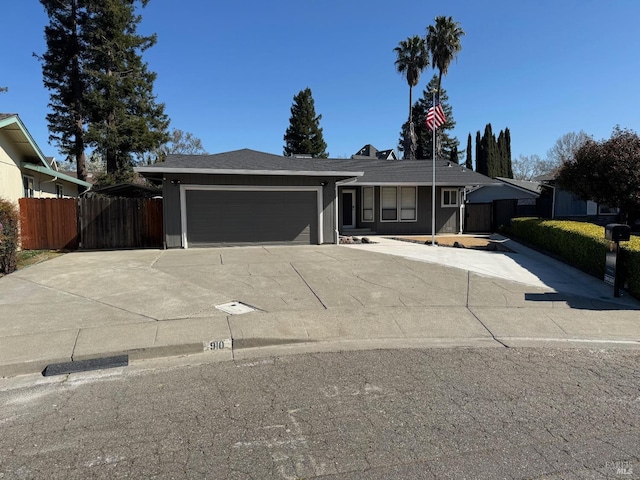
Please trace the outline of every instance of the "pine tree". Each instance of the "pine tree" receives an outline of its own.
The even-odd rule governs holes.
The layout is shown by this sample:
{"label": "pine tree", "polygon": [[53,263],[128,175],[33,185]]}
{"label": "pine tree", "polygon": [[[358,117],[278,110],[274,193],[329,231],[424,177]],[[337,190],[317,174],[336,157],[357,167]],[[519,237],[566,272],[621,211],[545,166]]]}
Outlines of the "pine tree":
{"label": "pine tree", "polygon": [[164,113],[164,105],[157,103],[152,91],[156,75],[148,70],[140,54],[155,43],[156,36],[140,36],[135,32],[142,18],[134,13],[137,5],[145,6],[149,0],[40,0],[48,14],[50,22],[45,31],[47,50],[41,58],[44,84],[50,91],[50,107],[52,111],[47,117],[52,139],[68,157],[76,161],[79,179],[86,178],[84,146],[94,147],[94,153],[106,161],[107,173],[117,181],[131,171],[132,156],[155,149],[167,139],[168,118]]}
{"label": "pine tree", "polygon": [[[416,148],[416,159],[431,159],[433,155],[433,133],[426,126],[426,118],[428,110],[433,104],[433,95],[431,92],[436,88],[438,80],[438,76],[434,75],[426,88],[423,92],[423,97],[414,104],[413,115],[415,127],[415,134],[417,139]],[[437,159],[447,159],[451,158],[451,152],[455,146],[457,151],[460,141],[455,137],[451,138],[447,132],[453,130],[456,124],[453,117],[452,108],[448,103],[448,96],[446,90],[442,89],[439,95],[439,99],[446,118],[446,123],[437,129],[437,139],[439,150],[436,154]],[[405,144],[405,133],[407,130],[407,123],[403,124],[398,145],[399,151],[403,151],[403,147]]]}
{"label": "pine tree", "polygon": [[284,156],[290,156],[296,154],[309,154],[315,158],[328,158],[328,153],[326,150],[327,146],[323,138],[322,129],[320,126],[321,115],[316,116],[314,102],[310,88],[307,88],[294,96],[291,111],[290,123],[284,136]]}
{"label": "pine tree", "polygon": [[82,65],[87,52],[87,46],[83,36],[83,30],[88,18],[85,0],[40,0],[49,18],[49,24],[45,28],[45,38],[48,50],[38,59],[42,62],[43,84],[51,92],[49,105],[51,112],[46,115],[50,134],[49,138],[71,162],[75,160],[78,180],[86,180],[85,131],[87,116],[86,94],[89,87],[87,78],[83,71]]}
{"label": "pine tree", "polygon": [[450,153],[449,160],[451,163],[455,163],[458,164],[459,162],[459,156],[457,146],[454,145]]}
{"label": "pine tree", "polygon": [[[164,104],[158,104],[152,90],[156,76],[143,61],[141,53],[156,43],[156,35],[142,36],[137,33],[137,27],[142,18],[134,12],[137,0],[88,0],[92,14],[85,33],[89,47],[89,53],[86,67],[92,76],[91,82],[92,86],[89,96],[91,106],[89,127],[87,139],[105,159],[107,173],[117,181],[125,180],[132,170],[132,154],[140,154],[157,148],[168,140],[168,118],[164,112]],[[149,0],[140,0],[144,7]]]}
{"label": "pine tree", "polygon": [[470,133],[469,132],[468,137],[466,152],[466,158],[465,167],[470,170],[474,169],[473,168],[472,157],[472,138]]}

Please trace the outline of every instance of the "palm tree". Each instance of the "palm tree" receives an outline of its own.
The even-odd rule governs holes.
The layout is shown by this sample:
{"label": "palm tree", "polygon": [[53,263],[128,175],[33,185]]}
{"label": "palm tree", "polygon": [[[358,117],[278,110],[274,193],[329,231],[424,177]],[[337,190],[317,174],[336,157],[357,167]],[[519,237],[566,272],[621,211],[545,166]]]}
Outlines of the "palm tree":
{"label": "palm tree", "polygon": [[431,54],[432,64],[432,68],[438,68],[439,72],[438,83],[438,92],[440,89],[442,76],[447,74],[450,63],[462,49],[460,38],[465,35],[459,23],[454,21],[452,17],[439,16],[435,18],[435,26],[430,24],[427,28],[426,41],[428,50]]}
{"label": "palm tree", "polygon": [[405,159],[415,159],[416,142],[412,118],[412,88],[418,84],[420,75],[424,69],[428,67],[429,63],[429,54],[424,38],[416,35],[400,42],[398,46],[394,49],[397,55],[395,65],[398,72],[404,75],[409,86],[409,134],[405,136]]}

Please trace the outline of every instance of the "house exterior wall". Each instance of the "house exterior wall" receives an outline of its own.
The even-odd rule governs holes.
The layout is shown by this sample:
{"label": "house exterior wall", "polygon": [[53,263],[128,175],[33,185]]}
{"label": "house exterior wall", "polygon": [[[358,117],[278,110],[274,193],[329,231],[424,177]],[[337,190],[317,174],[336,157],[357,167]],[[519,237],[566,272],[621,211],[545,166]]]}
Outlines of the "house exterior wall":
{"label": "house exterior wall", "polygon": [[579,198],[570,192],[560,189],[556,189],[555,196],[555,217],[587,216],[587,202]]}
{"label": "house exterior wall", "polygon": [[[339,190],[352,189],[356,190],[356,228],[367,228],[378,234],[431,234],[431,215],[432,211],[431,196],[431,186],[417,186],[417,221],[397,221],[391,222],[381,221],[380,203],[381,199],[381,186],[374,186],[374,222],[362,222],[362,187],[354,186],[345,186]],[[436,233],[458,233],[460,229],[460,207],[441,207],[442,187],[436,187]],[[339,222],[341,233],[343,222],[341,210],[339,216]],[[337,197],[341,199],[341,194]]]}
{"label": "house exterior wall", "polygon": [[327,177],[286,176],[268,175],[263,176],[255,175],[213,175],[191,174],[166,174],[163,183],[163,202],[166,248],[182,248],[182,226],[180,196],[180,185],[220,185],[292,187],[299,186],[319,186],[324,183],[322,196],[323,230],[322,243],[336,243],[335,200],[335,178]]}
{"label": "house exterior wall", "polygon": [[471,192],[467,193],[467,203],[489,203],[495,200],[515,199],[538,198],[539,195],[532,192],[527,192],[521,189],[515,188],[509,185],[503,184],[505,185],[486,185]]}
{"label": "house exterior wall", "polygon": [[7,199],[17,204],[19,198],[24,198],[23,176],[27,176],[33,178],[34,198],[56,198],[57,194],[56,188],[56,184],[61,185],[63,189],[63,197],[78,197],[78,186],[70,182],[58,178],[54,180],[55,171],[52,170],[51,175],[46,175],[42,173],[26,169],[21,169],[20,164],[23,159],[13,146],[4,133],[0,130],[0,197]]}
{"label": "house exterior wall", "polygon": [[23,197],[23,192],[22,173],[19,166],[18,154],[13,148],[6,135],[0,129],[0,197],[13,202],[17,204],[19,198]]}

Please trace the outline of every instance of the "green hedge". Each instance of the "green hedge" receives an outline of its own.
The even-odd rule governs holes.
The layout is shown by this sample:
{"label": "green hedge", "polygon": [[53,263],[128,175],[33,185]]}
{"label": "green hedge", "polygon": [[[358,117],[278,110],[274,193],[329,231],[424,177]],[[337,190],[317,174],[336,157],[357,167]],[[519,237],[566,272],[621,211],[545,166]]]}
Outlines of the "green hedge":
{"label": "green hedge", "polygon": [[[568,263],[599,278],[604,278],[606,252],[610,243],[604,239],[604,227],[584,222],[549,220],[534,218],[516,218],[511,220],[511,225],[507,232],[512,235],[544,250],[558,256]],[[631,294],[640,300],[640,237],[632,236],[631,242],[621,242],[620,262],[622,266],[621,274],[623,284],[627,283]]]}
{"label": "green hedge", "polygon": [[8,274],[16,270],[17,266],[17,251],[19,243],[19,219],[18,210],[15,204],[9,201],[0,198],[0,273]]}

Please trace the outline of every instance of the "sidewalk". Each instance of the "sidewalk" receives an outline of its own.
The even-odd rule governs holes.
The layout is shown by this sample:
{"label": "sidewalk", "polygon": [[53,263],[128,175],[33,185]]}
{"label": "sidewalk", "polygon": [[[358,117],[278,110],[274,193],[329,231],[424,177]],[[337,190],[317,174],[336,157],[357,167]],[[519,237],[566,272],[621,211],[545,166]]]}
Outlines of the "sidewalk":
{"label": "sidewalk", "polygon": [[[71,253],[0,278],[0,377],[41,372],[48,364],[127,354],[130,360],[202,353],[212,360],[226,360],[291,353],[371,348],[516,346],[541,345],[563,346],[640,347],[640,303],[630,298],[613,299],[609,286],[516,244],[508,245],[519,253],[505,254],[418,245],[375,237],[376,244],[351,246],[247,247],[177,250],[148,250]],[[241,302],[257,309],[249,314],[230,315],[215,307],[226,302]]]}

